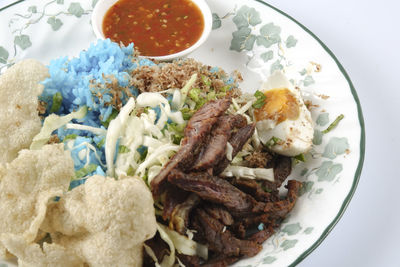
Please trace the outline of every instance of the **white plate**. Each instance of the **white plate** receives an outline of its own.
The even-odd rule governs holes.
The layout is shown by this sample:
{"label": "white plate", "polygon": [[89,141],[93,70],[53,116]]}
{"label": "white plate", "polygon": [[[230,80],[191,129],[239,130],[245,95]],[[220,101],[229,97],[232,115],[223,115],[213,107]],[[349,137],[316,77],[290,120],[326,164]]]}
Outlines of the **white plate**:
{"label": "white plate", "polygon": [[[222,67],[228,72],[238,70],[242,73],[244,80],[241,86],[243,90],[254,92],[274,69],[283,69],[288,77],[303,90],[305,97],[318,107],[312,108],[312,115],[316,125],[316,135],[314,148],[306,163],[296,165],[291,177],[304,182],[304,192],[288,218],[275,235],[265,242],[263,251],[253,258],[240,261],[236,266],[279,266],[296,265],[321,243],[343,214],[356,188],[364,159],[365,141],[364,125],[360,104],[355,90],[346,72],[331,51],[314,35],[302,25],[286,14],[263,2],[255,0],[240,0],[228,1],[208,0],[213,14],[213,31],[205,44],[190,56],[209,65]],[[33,57],[47,64],[51,59],[63,56],[76,56],[82,50],[87,48],[95,39],[90,23],[90,15],[96,0],[79,1],[59,0],[50,1],[33,0],[19,2],[0,11],[0,71],[22,58]],[[321,132],[340,114],[344,114],[344,118],[334,130],[322,136]],[[0,267],[12,266],[14,264],[0,261]]]}

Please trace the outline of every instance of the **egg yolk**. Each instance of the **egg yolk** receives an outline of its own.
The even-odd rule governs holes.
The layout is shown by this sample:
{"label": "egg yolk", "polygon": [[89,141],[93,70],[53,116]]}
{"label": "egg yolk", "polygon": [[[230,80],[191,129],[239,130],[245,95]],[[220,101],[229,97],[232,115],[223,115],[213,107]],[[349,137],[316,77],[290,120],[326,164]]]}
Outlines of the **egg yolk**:
{"label": "egg yolk", "polygon": [[287,119],[294,120],[298,118],[300,112],[299,105],[294,95],[286,88],[282,88],[280,89],[275,89],[264,92],[265,97],[266,95],[265,104],[260,108],[255,110],[254,112],[256,120],[259,121],[268,119],[276,121],[277,124]]}

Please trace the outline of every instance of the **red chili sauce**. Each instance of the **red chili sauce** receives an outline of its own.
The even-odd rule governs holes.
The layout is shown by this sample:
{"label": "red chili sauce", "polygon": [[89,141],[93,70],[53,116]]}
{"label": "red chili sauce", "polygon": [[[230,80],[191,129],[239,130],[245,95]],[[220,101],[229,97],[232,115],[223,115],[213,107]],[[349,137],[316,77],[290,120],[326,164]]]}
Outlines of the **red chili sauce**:
{"label": "red chili sauce", "polygon": [[196,43],[203,31],[204,27],[204,18],[198,6],[189,0],[119,0],[107,11],[102,25],[105,36],[115,42],[122,42],[125,46],[132,42],[135,44],[135,49],[139,50],[141,55],[146,56],[163,56],[176,53],[186,49]]}

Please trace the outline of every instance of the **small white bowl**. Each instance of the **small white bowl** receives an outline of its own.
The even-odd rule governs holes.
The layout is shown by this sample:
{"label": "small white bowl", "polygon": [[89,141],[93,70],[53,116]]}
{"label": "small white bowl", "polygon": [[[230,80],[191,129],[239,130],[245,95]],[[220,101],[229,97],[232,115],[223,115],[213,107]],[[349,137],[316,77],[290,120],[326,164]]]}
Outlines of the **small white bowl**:
{"label": "small white bowl", "polygon": [[[211,31],[212,27],[212,14],[210,9],[207,3],[203,0],[190,0],[199,7],[204,19],[204,28],[202,33],[198,41],[188,48],[177,53],[172,54],[163,56],[143,56],[145,57],[154,59],[162,61],[169,61],[187,56],[188,54],[192,52],[199,47],[205,42],[209,35]],[[105,37],[102,29],[103,19],[107,12],[118,0],[99,0],[94,9],[92,15],[91,20],[93,29],[95,34],[98,39],[105,39]]]}

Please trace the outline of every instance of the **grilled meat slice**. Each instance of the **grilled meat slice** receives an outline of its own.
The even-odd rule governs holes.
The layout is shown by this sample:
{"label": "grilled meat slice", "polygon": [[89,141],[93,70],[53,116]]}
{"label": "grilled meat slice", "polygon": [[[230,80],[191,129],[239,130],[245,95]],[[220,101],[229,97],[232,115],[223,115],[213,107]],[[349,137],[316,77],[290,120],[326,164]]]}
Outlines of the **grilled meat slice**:
{"label": "grilled meat slice", "polygon": [[227,181],[218,177],[210,175],[205,172],[187,174],[175,169],[170,174],[168,177],[168,181],[186,191],[194,192],[203,199],[211,202],[224,205],[235,217],[252,213],[253,210],[256,206],[259,211],[258,203],[254,198],[235,187]]}
{"label": "grilled meat slice", "polygon": [[151,182],[151,189],[154,196],[158,196],[165,190],[168,174],[179,165],[179,168],[186,169],[193,166],[193,162],[196,160],[199,150],[208,134],[218,119],[228,108],[231,103],[231,99],[227,98],[217,100],[208,102],[197,111],[190,119],[184,131],[184,138],[182,141],[182,146],[179,151],[175,154],[159,173]]}
{"label": "grilled meat slice", "polygon": [[[241,128],[230,138],[229,142],[231,145],[233,149],[232,154],[232,159],[236,156],[238,152],[242,150],[243,147],[251,136],[253,135],[255,128],[255,124],[250,124]],[[230,162],[226,157],[222,157],[224,158],[216,165],[215,166],[213,170],[214,175],[217,175],[224,171],[227,166],[228,166]]]}
{"label": "grilled meat slice", "polygon": [[200,209],[196,209],[195,214],[197,220],[201,229],[196,229],[203,234],[207,242],[209,249],[215,252],[222,254],[226,256],[245,256],[250,257],[255,255],[263,248],[258,243],[254,241],[242,240],[235,237],[230,231],[225,228],[223,224],[209,215],[204,210]]}
{"label": "grilled meat slice", "polygon": [[205,206],[204,209],[209,215],[218,220],[225,225],[230,226],[228,225],[232,225],[234,222],[234,220],[232,216],[223,206],[214,204],[209,204]]}
{"label": "grilled meat slice", "polygon": [[244,192],[254,197],[257,201],[264,202],[278,201],[279,197],[278,192],[274,193],[273,191],[272,193],[264,191],[262,187],[257,181],[248,179],[236,179],[236,178],[232,180],[232,184]]}
{"label": "grilled meat slice", "polygon": [[302,183],[298,181],[294,180],[289,180],[286,186],[288,190],[288,192],[286,198],[282,200],[275,202],[271,202],[265,203],[264,210],[265,213],[270,215],[271,217],[280,218],[284,218],[293,208],[297,200]]}
{"label": "grilled meat slice", "polygon": [[274,182],[267,181],[263,181],[263,186],[268,189],[274,193],[278,193],[278,189],[287,178],[290,174],[292,169],[292,159],[288,157],[277,155],[271,164],[273,166],[271,166],[274,170]]}
{"label": "grilled meat slice", "polygon": [[162,216],[164,221],[170,220],[172,214],[174,210],[179,204],[183,203],[190,193],[187,192],[181,189],[176,186],[169,184],[166,189],[165,192],[165,199],[163,203],[163,212]]}
{"label": "grilled meat slice", "polygon": [[189,224],[189,216],[192,209],[196,207],[201,201],[201,199],[195,194],[193,193],[189,195],[189,197],[182,203],[177,205],[174,209],[172,213],[171,218],[169,222],[169,227],[174,230],[183,235],[186,235],[187,228]]}
{"label": "grilled meat slice", "polygon": [[193,169],[197,171],[202,170],[206,170],[211,168],[224,158],[226,154],[226,149],[227,143],[231,136],[235,128],[240,128],[244,127],[247,123],[245,117],[241,115],[225,115],[220,117],[219,117],[217,122],[213,128],[211,132],[210,140],[203,151],[200,154],[197,160]]}

